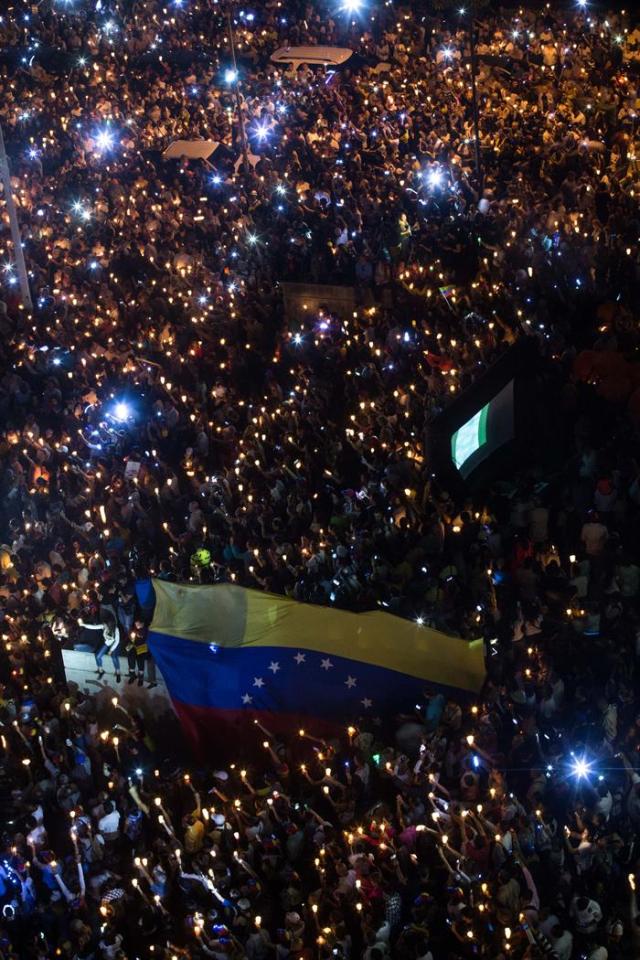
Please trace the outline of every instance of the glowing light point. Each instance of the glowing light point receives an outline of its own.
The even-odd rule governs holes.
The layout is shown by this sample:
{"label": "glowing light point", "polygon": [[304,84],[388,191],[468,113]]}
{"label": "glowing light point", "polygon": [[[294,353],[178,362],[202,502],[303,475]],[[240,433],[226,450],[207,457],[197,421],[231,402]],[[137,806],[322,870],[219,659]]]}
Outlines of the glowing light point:
{"label": "glowing light point", "polygon": [[233,84],[237,80],[238,74],[237,70],[232,68],[227,68],[224,73],[224,79],[227,84]]}
{"label": "glowing light point", "polygon": [[113,414],[115,419],[121,422],[126,421],[129,417],[130,413],[128,404],[122,401],[116,403],[114,408],[114,412]]}
{"label": "glowing light point", "polygon": [[99,152],[103,153],[111,149],[114,143],[114,135],[109,129],[103,129],[98,132],[95,139],[96,147]]}
{"label": "glowing light point", "polygon": [[587,777],[592,765],[583,758],[576,758],[572,765],[572,772],[577,779],[581,779]]}

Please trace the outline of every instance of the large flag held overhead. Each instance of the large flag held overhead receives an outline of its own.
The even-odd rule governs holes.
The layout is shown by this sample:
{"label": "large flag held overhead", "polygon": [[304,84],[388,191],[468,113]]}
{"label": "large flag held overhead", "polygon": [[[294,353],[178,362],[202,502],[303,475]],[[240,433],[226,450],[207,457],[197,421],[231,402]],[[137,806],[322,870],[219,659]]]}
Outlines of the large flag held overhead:
{"label": "large flag held overhead", "polygon": [[384,719],[399,711],[409,712],[424,692],[477,694],[484,680],[483,641],[468,642],[382,612],[357,614],[330,608],[310,605],[232,585],[192,586],[153,580],[157,602],[149,635],[149,648],[165,680],[182,725],[201,751],[215,737],[239,735],[244,725],[256,719],[274,732],[295,731],[301,726],[326,736],[364,717]]}

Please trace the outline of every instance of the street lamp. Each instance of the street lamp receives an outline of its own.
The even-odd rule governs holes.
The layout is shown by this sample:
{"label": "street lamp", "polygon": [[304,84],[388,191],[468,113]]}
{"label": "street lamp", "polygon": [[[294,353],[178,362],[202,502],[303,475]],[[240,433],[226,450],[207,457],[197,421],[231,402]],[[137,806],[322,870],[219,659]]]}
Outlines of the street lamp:
{"label": "street lamp", "polygon": [[231,5],[229,5],[226,12],[228,33],[233,65],[233,70],[229,69],[225,71],[225,82],[233,84],[235,95],[242,154],[245,167],[248,165],[248,159],[247,142],[239,88],[238,75],[231,10]]}
{"label": "street lamp", "polygon": [[[480,139],[479,120],[479,108],[477,92],[477,70],[476,39],[475,32],[476,28],[474,12],[471,7],[469,14],[469,35],[471,70],[472,98],[472,117],[474,133],[474,151],[476,175],[481,194],[483,189],[483,172]],[[459,13],[462,17],[466,8],[460,8]]]}
{"label": "street lamp", "polygon": [[11,234],[14,250],[14,255],[19,279],[22,303],[25,309],[30,312],[33,308],[20,230],[8,161],[2,129],[0,124],[0,175],[4,188],[4,196],[9,216]]}

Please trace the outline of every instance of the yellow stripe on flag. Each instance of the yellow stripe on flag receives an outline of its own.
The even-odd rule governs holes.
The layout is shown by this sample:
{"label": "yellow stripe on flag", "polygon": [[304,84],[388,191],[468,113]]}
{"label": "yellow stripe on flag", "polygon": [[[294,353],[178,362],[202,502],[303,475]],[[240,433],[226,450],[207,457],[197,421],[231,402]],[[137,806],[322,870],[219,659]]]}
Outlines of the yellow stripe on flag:
{"label": "yellow stripe on flag", "polygon": [[380,611],[357,614],[346,611],[301,603],[282,597],[227,584],[196,586],[154,580],[156,606],[151,629],[156,632],[220,647],[262,646],[309,650],[378,666],[436,683],[478,692],[484,682],[485,672],[482,640],[466,641]]}

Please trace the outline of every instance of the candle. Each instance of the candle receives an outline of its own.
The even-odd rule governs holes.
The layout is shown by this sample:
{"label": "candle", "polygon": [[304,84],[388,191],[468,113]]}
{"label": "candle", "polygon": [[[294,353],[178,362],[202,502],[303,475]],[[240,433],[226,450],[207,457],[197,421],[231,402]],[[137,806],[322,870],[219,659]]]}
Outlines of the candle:
{"label": "candle", "polygon": [[31,750],[30,744],[28,742],[26,738],[22,732],[20,728],[17,720],[13,720],[13,725],[16,731],[28,749]]}
{"label": "candle", "polygon": [[146,858],[141,860],[138,856],[134,860],[134,864],[137,870],[151,882],[151,878],[146,868],[147,862]]}
{"label": "candle", "polygon": [[145,902],[150,903],[150,900],[142,889],[137,878],[133,877],[131,883],[134,888],[139,894]]}
{"label": "candle", "polygon": [[270,731],[265,727],[256,719],[254,719],[254,723],[267,737],[272,738],[274,738],[273,737]]}

